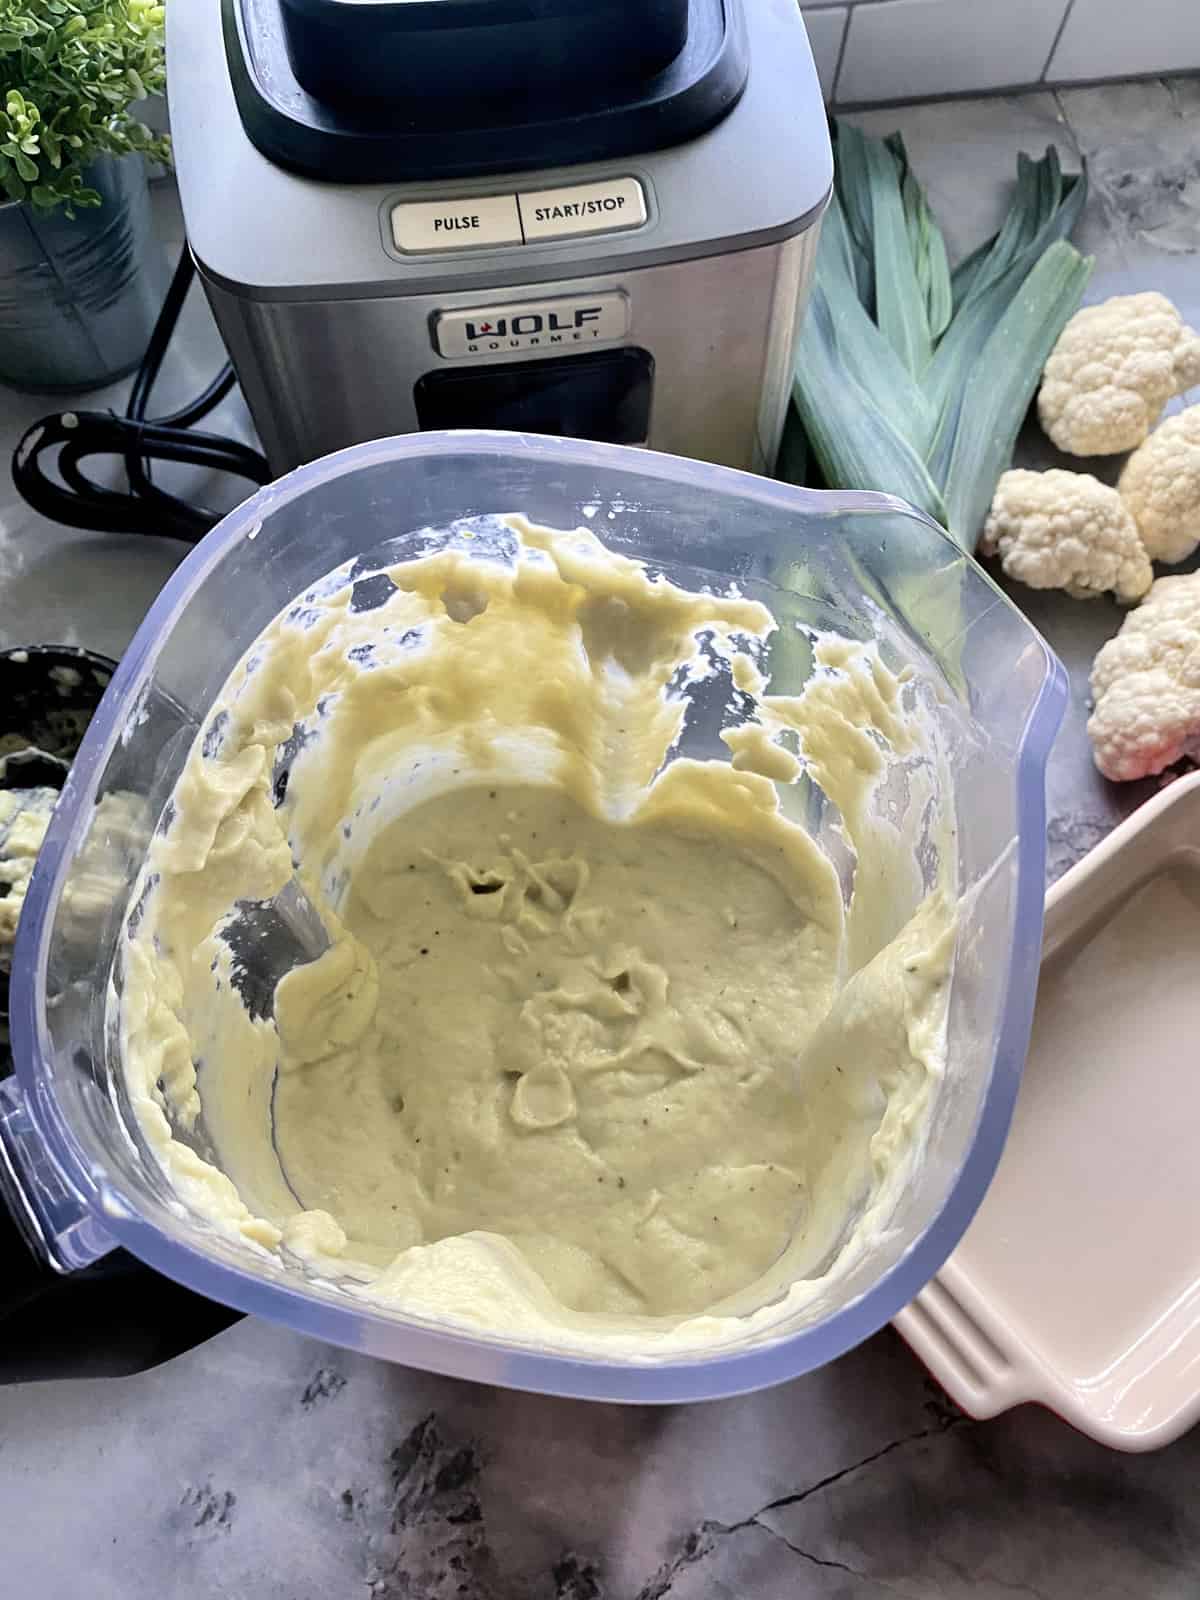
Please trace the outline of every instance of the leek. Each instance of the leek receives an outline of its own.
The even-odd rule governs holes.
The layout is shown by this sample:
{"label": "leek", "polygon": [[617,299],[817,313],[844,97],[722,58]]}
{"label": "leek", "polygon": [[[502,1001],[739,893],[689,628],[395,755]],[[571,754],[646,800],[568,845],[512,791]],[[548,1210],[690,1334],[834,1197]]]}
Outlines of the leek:
{"label": "leek", "polygon": [[[1081,298],[1093,264],[1066,241],[1087,197],[1086,175],[1065,176],[1052,146],[1039,161],[1020,155],[1013,204],[999,231],[950,271],[943,236],[911,167],[900,135],[877,141],[840,122],[836,128],[836,180],[819,243],[814,286],[798,344],[792,401],[809,446],[807,454],[830,487],[880,489],[898,495],[938,519],[965,550],[972,551],[999,477],[1010,463],[1015,440],[1050,350]],[[792,450],[779,471],[796,482],[800,453]]]}

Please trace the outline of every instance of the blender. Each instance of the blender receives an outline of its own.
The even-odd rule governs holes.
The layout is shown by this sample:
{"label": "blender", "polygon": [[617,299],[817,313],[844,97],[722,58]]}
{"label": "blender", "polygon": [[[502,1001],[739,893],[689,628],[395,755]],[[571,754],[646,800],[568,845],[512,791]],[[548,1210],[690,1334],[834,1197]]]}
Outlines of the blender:
{"label": "blender", "polygon": [[[780,1381],[833,1359],[891,1319],[940,1267],[964,1231],[991,1178],[1007,1132],[1026,1050],[1039,962],[1043,895],[1045,762],[1065,704],[1065,674],[1037,634],[976,564],[927,518],[885,495],[806,491],[728,469],[650,452],[525,434],[423,433],[357,446],[302,468],[250,498],[195,549],[166,585],[129,648],[82,745],[34,872],[14,959],[11,1008],[16,1077],[0,1085],[0,1189],[40,1257],[64,1275],[87,1267],[118,1247],[221,1304],[272,1318],[317,1338],[432,1371],[554,1394],[642,1402],[718,1397]],[[145,1144],[126,1094],[116,1034],[106,1002],[113,957],[129,914],[145,848],[192,744],[229,672],[268,621],[315,580],[386,541],[392,560],[427,548],[431,532],[468,518],[518,511],[553,528],[591,527],[608,544],[690,590],[735,588],[768,604],[784,636],[801,642],[813,627],[876,643],[886,664],[909,668],[930,686],[956,817],[954,876],[961,896],[959,945],[950,993],[946,1076],[933,1110],[927,1152],[898,1204],[889,1233],[824,1298],[761,1338],[697,1355],[631,1360],[568,1355],[376,1307],[266,1251],[252,1251],[186,1210]],[[780,653],[776,687],[792,692],[812,665],[803,648]]]}
{"label": "blender", "polygon": [[166,19],[174,160],[189,247],[274,473],[356,442],[417,429],[506,428],[650,447],[764,472],[773,466],[789,398],[795,340],[834,171],[826,115],[801,13],[790,0],[253,0],[171,0]]}

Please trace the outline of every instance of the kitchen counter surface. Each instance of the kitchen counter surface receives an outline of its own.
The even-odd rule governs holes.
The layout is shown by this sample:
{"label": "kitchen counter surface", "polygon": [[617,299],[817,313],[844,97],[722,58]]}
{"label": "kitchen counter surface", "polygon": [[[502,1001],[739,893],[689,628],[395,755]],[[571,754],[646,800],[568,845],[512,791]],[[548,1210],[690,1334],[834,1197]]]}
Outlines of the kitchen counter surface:
{"label": "kitchen counter surface", "polygon": [[[0,1387],[1,1594],[51,1600],[182,1600],[219,1595],[258,1600],[677,1600],[907,1597],[911,1600],[1183,1600],[1198,1592],[1200,1430],[1153,1456],[1116,1456],[1031,1407],[982,1424],[960,1415],[890,1330],[826,1369],[760,1396],[665,1410],[582,1405],[531,1397],[405,1372],[246,1319],[177,1361],[136,1377]],[[1156,286],[1200,326],[1200,83],[1193,79],[875,111],[856,119],[876,132],[900,127],[953,245],[962,249],[994,226],[1018,148],[1040,150],[1050,139],[1088,156],[1094,186],[1079,241],[1098,261],[1088,298]],[[75,642],[117,654],[182,549],[168,541],[109,538],[50,528],[13,499],[6,472],[0,491],[0,643]],[[1105,601],[1084,605],[1022,591],[1018,598],[1069,664],[1073,703],[1049,779],[1051,877],[1088,849],[1146,790],[1113,791],[1092,773],[1083,731],[1087,665],[1120,617]],[[194,300],[161,399],[168,405],[206,382],[219,356],[214,333]],[[0,400],[0,446],[47,405],[12,395]],[[1048,449],[1032,433],[1022,441],[1022,459],[1049,465]],[[178,237],[169,190],[157,196],[164,234]]]}

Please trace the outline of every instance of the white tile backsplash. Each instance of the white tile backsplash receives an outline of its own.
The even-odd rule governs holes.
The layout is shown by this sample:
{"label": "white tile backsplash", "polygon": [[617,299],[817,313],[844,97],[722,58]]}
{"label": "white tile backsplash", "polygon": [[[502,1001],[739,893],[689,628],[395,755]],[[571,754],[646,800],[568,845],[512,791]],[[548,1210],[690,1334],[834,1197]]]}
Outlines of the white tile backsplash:
{"label": "white tile backsplash", "polygon": [[847,20],[847,9],[845,5],[823,6],[819,9],[812,9],[806,3],[803,14],[815,63],[823,94],[827,101],[832,98]]}
{"label": "white tile backsplash", "polygon": [[1200,69],[1200,0],[1100,0],[1075,0],[1046,74],[1054,82],[1089,80]]}
{"label": "white tile backsplash", "polygon": [[[1069,0],[880,0],[852,7],[840,74],[836,86],[836,99],[842,104],[948,95],[1036,82],[1042,77]],[[1176,0],[1190,8],[1198,0]]]}

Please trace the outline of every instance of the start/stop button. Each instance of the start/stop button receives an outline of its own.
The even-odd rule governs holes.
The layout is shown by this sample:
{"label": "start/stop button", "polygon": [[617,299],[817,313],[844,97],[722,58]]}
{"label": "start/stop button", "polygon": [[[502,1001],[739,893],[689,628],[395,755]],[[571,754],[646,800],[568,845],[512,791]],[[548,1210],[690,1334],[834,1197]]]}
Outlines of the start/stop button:
{"label": "start/stop button", "polygon": [[531,243],[578,235],[622,230],[641,226],[648,220],[645,196],[641,183],[633,177],[620,177],[564,187],[519,193],[518,200],[525,243]]}

